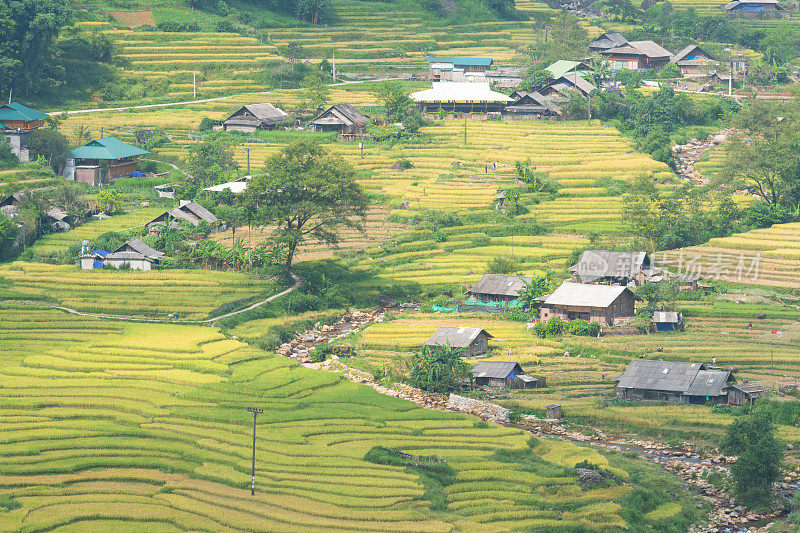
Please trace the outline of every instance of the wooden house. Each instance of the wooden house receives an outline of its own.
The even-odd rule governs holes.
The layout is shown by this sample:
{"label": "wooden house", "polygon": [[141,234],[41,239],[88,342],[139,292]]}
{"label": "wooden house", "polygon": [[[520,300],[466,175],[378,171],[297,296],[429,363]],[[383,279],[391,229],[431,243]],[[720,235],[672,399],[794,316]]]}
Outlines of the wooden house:
{"label": "wooden house", "polygon": [[624,45],[629,41],[618,32],[606,32],[590,43],[588,47],[590,51],[597,53]]}
{"label": "wooden house", "polygon": [[632,284],[639,285],[645,282],[660,270],[653,267],[649,255],[645,252],[635,252],[600,250],[587,250],[582,253],[578,262],[569,269],[574,279],[584,283],[611,283],[625,285]]}
{"label": "wooden house", "polygon": [[631,290],[623,286],[593,285],[564,282],[551,294],[544,299],[540,311],[540,321],[547,322],[552,316],[567,321],[579,319],[613,326],[617,319],[629,318],[635,316],[635,296]]}
{"label": "wooden house", "polygon": [[552,80],[537,92],[552,102],[561,102],[568,101],[574,92],[585,97],[598,88],[593,84],[581,76],[573,75],[566,77],[562,77]]}
{"label": "wooden house", "polygon": [[11,102],[0,106],[0,134],[8,142],[12,152],[16,155],[21,162],[26,162],[30,160],[30,155],[27,146],[27,140],[30,132],[37,129],[43,125],[48,115],[36,110],[15,102]]}
{"label": "wooden house", "polygon": [[491,90],[489,82],[434,82],[431,89],[415,92],[408,96],[417,103],[424,112],[434,113],[440,110],[455,113],[477,113],[482,114],[502,112],[505,106],[512,102],[510,96]]}
{"label": "wooden house", "polygon": [[510,105],[506,106],[503,110],[503,114],[514,119],[536,119],[544,117],[558,116],[559,112],[558,108],[549,100],[544,96],[538,92],[527,93],[522,91],[517,91],[517,94],[522,94]]}
{"label": "wooden house", "polygon": [[644,41],[630,41],[622,45],[599,52],[609,58],[613,70],[627,69],[634,70],[659,69],[669,63],[673,56],[670,52],[653,41],[646,40]]}
{"label": "wooden house", "polygon": [[488,387],[504,389],[519,388],[524,389],[537,387],[539,380],[534,377],[525,375],[520,365],[516,362],[498,361],[480,361],[471,370],[475,385],[481,387]]}
{"label": "wooden house", "polygon": [[113,137],[108,137],[93,140],[82,146],[71,151],[69,157],[73,164],[68,166],[73,174],[67,178],[94,186],[99,186],[105,181],[129,176],[138,169],[138,160],[141,155],[149,154],[150,152],[123,142]]}
{"label": "wooden house", "polygon": [[728,391],[728,403],[733,405],[752,404],[758,399],[768,393],[768,388],[756,382],[749,381],[745,379],[742,383],[733,384]]}
{"label": "wooden house", "polygon": [[355,137],[364,133],[366,124],[369,122],[369,118],[356,109],[351,104],[345,103],[341,103],[330,107],[309,123],[312,131],[319,132],[337,132],[340,136],[349,137]]}
{"label": "wooden house", "polygon": [[443,326],[438,328],[430,338],[425,343],[426,346],[435,347],[449,346],[463,349],[463,355],[470,357],[480,355],[485,355],[488,351],[488,340],[493,337],[483,329],[466,327],[451,327]]}
{"label": "wooden house", "polygon": [[524,287],[526,283],[531,283],[532,277],[506,275],[500,274],[485,274],[473,288],[466,293],[473,298],[483,301],[489,301],[506,302],[518,299],[518,291]]}
{"label": "wooden house", "polygon": [[269,103],[263,103],[259,104],[251,104],[242,107],[235,112],[222,123],[224,130],[229,131],[254,132],[260,129],[270,130],[274,129],[288,116],[285,112]]}
{"label": "wooden house", "polygon": [[616,382],[615,393],[618,398],[625,399],[650,400],[699,404],[710,402],[717,404],[727,403],[729,388],[734,379],[730,371],[725,370],[707,369],[703,364],[687,362],[676,362],[635,359],[630,362],[624,373],[612,380]]}
{"label": "wooden house", "polygon": [[789,17],[789,12],[776,0],[734,0],[723,5],[722,10],[727,14],[729,18],[742,19],[768,19]]}
{"label": "wooden house", "polygon": [[182,200],[179,206],[160,215],[145,224],[145,227],[152,227],[165,224],[168,219],[182,220],[192,225],[197,226],[203,221],[212,224],[218,222],[218,218],[204,207],[197,202]]}
{"label": "wooden house", "polygon": [[718,62],[716,59],[697,45],[688,45],[674,56],[670,62],[678,66],[683,77],[703,77],[708,76],[710,67]]}

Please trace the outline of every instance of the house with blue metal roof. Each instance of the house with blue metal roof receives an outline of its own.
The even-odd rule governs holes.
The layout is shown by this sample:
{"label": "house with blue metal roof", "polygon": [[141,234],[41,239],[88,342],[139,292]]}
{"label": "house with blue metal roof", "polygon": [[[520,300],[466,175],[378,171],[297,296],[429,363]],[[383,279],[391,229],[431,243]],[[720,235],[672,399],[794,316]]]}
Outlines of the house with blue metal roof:
{"label": "house with blue metal roof", "polygon": [[151,153],[147,151],[123,142],[113,137],[107,137],[93,140],[82,146],[71,151],[66,173],[67,178],[94,186],[98,186],[104,181],[128,176],[137,171],[139,156]]}

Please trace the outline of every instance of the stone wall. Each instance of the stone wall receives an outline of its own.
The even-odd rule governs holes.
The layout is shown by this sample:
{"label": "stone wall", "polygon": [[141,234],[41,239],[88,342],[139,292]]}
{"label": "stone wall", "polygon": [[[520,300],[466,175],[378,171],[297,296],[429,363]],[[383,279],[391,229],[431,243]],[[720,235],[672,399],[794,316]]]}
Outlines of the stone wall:
{"label": "stone wall", "polygon": [[452,394],[450,394],[447,405],[448,409],[468,413],[493,422],[504,422],[508,420],[508,416],[509,410],[493,403],[485,402]]}

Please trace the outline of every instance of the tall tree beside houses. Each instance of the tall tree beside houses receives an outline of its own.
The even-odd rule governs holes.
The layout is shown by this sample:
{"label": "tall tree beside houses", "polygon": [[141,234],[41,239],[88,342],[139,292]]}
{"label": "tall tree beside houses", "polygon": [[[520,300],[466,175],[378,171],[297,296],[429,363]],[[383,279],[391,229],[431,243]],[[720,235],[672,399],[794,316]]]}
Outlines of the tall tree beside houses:
{"label": "tall tree beside houses", "polygon": [[343,226],[362,229],[361,221],[366,217],[368,198],[355,180],[355,170],[340,157],[332,155],[314,141],[304,139],[292,143],[266,160],[266,173],[250,180],[245,194],[249,201],[259,207],[265,224],[273,224],[277,227],[276,240],[285,245],[286,255],[284,264],[287,270],[291,268],[295,252],[300,244],[310,238],[329,244],[335,245],[338,241],[337,229]]}

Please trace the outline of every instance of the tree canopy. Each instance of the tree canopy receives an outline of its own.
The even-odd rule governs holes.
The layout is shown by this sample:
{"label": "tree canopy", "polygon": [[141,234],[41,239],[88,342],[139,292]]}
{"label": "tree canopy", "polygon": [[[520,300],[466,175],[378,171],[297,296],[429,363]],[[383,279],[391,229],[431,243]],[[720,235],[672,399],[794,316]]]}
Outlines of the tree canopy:
{"label": "tree canopy", "polygon": [[463,381],[472,377],[469,367],[461,358],[463,354],[463,349],[453,347],[448,345],[435,347],[425,346],[413,353],[410,366],[410,381],[413,386],[432,392],[447,393],[458,389]]}
{"label": "tree canopy", "polygon": [[285,265],[287,270],[291,267],[296,247],[308,237],[330,244],[336,244],[338,240],[337,229],[342,226],[362,229],[361,221],[366,215],[369,200],[355,179],[355,170],[340,157],[329,154],[322,146],[311,140],[303,139],[292,143],[266,160],[266,173],[250,180],[246,194],[250,201],[259,207],[264,222],[277,225],[277,241],[285,245],[286,253]]}

